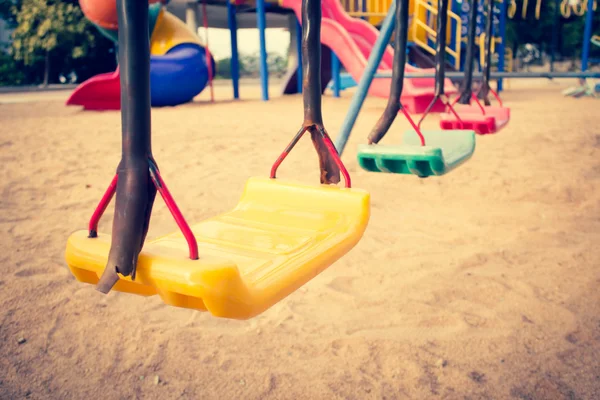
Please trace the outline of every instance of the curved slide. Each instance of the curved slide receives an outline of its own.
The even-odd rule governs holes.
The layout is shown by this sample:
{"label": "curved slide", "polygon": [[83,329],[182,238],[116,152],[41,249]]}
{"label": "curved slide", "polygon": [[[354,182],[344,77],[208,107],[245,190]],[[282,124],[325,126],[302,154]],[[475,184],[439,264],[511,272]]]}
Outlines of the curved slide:
{"label": "curved slide", "polygon": [[[335,53],[354,80],[358,82],[366,66],[369,55],[379,34],[378,30],[364,20],[350,17],[343,9],[340,2],[336,0],[322,0],[322,11],[321,42]],[[411,113],[423,113],[434,96],[434,78],[406,78],[401,99],[403,106]],[[388,98],[391,84],[391,78],[378,78],[373,80],[369,89],[369,94],[379,97]],[[377,73],[391,73],[391,68],[393,64],[393,49],[388,44],[378,69]],[[301,22],[301,0],[280,0],[283,8],[292,9]],[[422,69],[407,65],[405,71],[409,73],[432,73],[434,69]],[[445,84],[445,92],[449,95],[458,91],[447,78]],[[437,112],[443,112],[445,107],[439,102],[432,111]]]}
{"label": "curved slide", "polygon": [[[150,0],[149,14],[150,48],[150,86],[152,106],[173,106],[189,102],[205,88],[209,81],[209,69],[207,63],[206,50],[200,42],[199,38],[186,28],[184,23],[162,8],[160,3]],[[66,105],[79,105],[89,110],[120,110],[120,82],[119,67],[115,72],[100,74],[89,79],[77,87],[67,101]],[[96,0],[81,0],[81,5],[86,16],[106,36],[116,42],[118,37],[116,22],[116,8],[114,1]],[[215,64],[211,56],[212,74],[214,78]]]}
{"label": "curved slide", "polygon": [[[184,43],[172,48],[163,56],[150,56],[150,78],[151,106],[155,107],[179,105],[190,101],[205,88],[208,82],[208,69],[206,65],[205,49],[193,43]],[[119,67],[115,71],[97,75],[85,81],[75,89],[67,101],[66,105],[79,105],[88,110],[120,110],[120,80]],[[212,71],[215,71],[214,60],[210,60],[214,63]]]}

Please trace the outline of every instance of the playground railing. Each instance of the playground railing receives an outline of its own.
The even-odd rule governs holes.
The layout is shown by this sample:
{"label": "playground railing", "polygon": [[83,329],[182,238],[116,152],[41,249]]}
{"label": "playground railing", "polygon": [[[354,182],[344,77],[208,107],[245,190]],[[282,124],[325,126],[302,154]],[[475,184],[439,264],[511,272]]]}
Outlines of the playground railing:
{"label": "playground railing", "polygon": [[[480,59],[480,64],[482,65],[484,64],[485,52],[485,40],[486,36],[485,33],[483,33],[479,35],[478,40]],[[496,53],[496,44],[502,43],[502,38],[500,37],[495,36],[491,42],[491,48],[490,50],[492,54]],[[511,50],[509,49],[505,49],[505,53],[507,50]]]}
{"label": "playground railing", "polygon": [[[513,54],[512,49],[508,48],[504,48],[504,72],[512,72],[514,67],[513,62]],[[485,61],[485,32],[478,36],[478,42],[480,58],[480,65],[483,65]],[[491,50],[492,54],[496,53],[496,43],[502,43],[502,38],[498,37],[494,37],[491,43]],[[508,83],[509,80],[507,78],[507,85]],[[497,71],[497,68],[493,69]]]}
{"label": "playground railing", "polygon": [[370,24],[375,25],[381,22],[386,15],[388,10],[391,5],[391,0],[341,0],[341,3],[345,11],[351,16],[357,18],[366,18]]}
{"label": "playground railing", "polygon": [[[412,36],[415,43],[432,55],[436,54],[435,48],[429,42],[435,43],[437,36],[435,24],[435,18],[438,12],[437,7],[429,3],[428,0],[416,0],[414,12],[415,17],[412,27],[413,32]],[[447,35],[450,46],[446,46],[446,52],[454,59],[452,65],[456,70],[460,70],[461,54],[461,20],[459,16],[450,10],[447,17],[454,22],[455,30],[454,35],[451,34]],[[427,13],[431,19],[432,23],[428,24],[426,18],[420,18]],[[449,22],[448,26],[450,30],[453,24]]]}

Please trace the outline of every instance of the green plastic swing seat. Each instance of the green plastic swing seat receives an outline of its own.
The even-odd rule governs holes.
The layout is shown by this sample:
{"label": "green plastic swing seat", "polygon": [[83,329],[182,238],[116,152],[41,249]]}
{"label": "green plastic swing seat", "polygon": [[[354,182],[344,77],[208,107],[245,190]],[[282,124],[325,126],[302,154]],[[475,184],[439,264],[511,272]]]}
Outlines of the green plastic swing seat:
{"label": "green plastic swing seat", "polygon": [[382,172],[400,174],[412,174],[422,177],[434,175],[439,176],[448,173],[468,160],[472,155],[475,149],[475,132],[471,130],[438,130],[422,131],[426,145],[422,147],[418,134],[413,130],[404,132],[402,145],[360,145],[358,149],[358,161],[361,168],[371,172]]}

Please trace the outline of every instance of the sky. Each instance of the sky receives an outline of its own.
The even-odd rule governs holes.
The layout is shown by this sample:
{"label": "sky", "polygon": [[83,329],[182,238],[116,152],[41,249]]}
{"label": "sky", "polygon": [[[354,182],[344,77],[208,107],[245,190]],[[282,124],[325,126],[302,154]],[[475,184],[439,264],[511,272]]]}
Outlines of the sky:
{"label": "sky", "polygon": [[[216,60],[231,57],[230,33],[228,29],[224,29],[208,28],[209,50]],[[290,41],[290,32],[282,28],[270,28],[265,31],[267,52],[272,53],[287,54]],[[259,52],[259,37],[257,29],[245,29],[238,31],[238,52],[241,54],[250,54]],[[198,29],[198,33],[203,42],[206,42],[205,29],[202,27]]]}

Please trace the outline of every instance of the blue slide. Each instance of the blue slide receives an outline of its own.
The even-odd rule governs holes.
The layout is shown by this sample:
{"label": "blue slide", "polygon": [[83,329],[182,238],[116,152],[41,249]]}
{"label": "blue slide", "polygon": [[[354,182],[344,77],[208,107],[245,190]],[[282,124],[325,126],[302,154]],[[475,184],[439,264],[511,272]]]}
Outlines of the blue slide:
{"label": "blue slide", "polygon": [[[150,85],[152,106],[173,106],[191,101],[197,95],[205,88],[208,82],[208,72],[205,49],[197,44],[189,43],[183,43],[172,48],[165,55],[157,56],[151,56],[150,65]],[[211,57],[213,79],[216,66],[213,58]]]}

